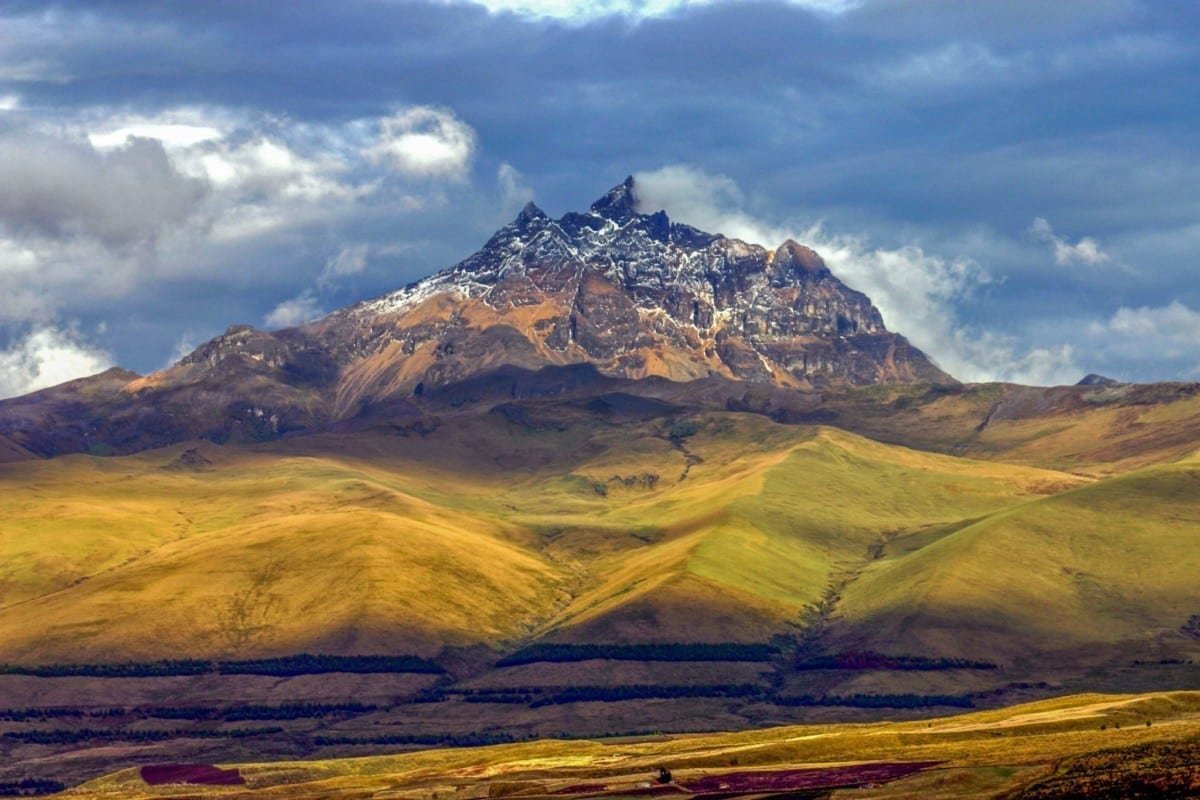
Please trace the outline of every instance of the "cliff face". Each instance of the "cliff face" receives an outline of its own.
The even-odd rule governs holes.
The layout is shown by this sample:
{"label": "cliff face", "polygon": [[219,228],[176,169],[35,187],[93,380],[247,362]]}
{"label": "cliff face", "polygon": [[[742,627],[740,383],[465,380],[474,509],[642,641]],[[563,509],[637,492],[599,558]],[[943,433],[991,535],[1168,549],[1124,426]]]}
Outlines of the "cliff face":
{"label": "cliff face", "polygon": [[380,407],[400,410],[435,389],[443,396],[455,385],[506,366],[534,370],[552,366],[585,365],[607,378],[630,380],[658,377],[680,382],[708,378],[799,390],[881,383],[955,383],[901,336],[888,331],[870,299],[844,285],[812,250],[789,240],[775,251],[670,221],[664,212],[640,214],[631,177],[598,200],[588,211],[552,219],[532,204],[462,263],[390,294],[341,310],[308,325],[270,333],[236,325],[169,368],[145,377],[116,373],[0,403],[0,435],[41,455],[86,450],[125,452],[191,439],[260,440],[298,431],[322,430]]}

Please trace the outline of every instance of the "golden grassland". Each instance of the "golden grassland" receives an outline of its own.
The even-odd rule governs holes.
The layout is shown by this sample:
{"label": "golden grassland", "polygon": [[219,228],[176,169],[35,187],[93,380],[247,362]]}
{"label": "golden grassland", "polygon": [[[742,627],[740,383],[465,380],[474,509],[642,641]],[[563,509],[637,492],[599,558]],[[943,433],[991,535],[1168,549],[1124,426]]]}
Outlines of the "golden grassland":
{"label": "golden grassland", "polygon": [[[275,654],[303,651],[436,653],[443,645],[513,646],[534,637],[599,641],[763,641],[824,595],[832,582],[861,569],[871,598],[885,595],[896,608],[943,608],[921,569],[948,582],[947,564],[969,584],[979,563],[994,571],[989,531],[1006,530],[1006,563],[1023,571],[1052,534],[1025,522],[1053,512],[1055,569],[1076,569],[1047,579],[1067,587],[1096,572],[1073,557],[1096,546],[1133,548],[1145,570],[1111,577],[1135,585],[1114,599],[1166,623],[1200,600],[1181,583],[1199,549],[1186,547],[1195,512],[1186,495],[1195,464],[1172,465],[1100,483],[1060,471],[937,455],[879,443],[832,428],[781,426],[748,414],[705,414],[674,439],[664,421],[604,425],[577,419],[519,426],[494,415],[469,418],[425,438],[378,431],[346,436],[318,436],[250,448],[198,447],[207,465],[179,461],[183,446],[121,458],[77,456],[0,465],[0,660],[33,662]],[[849,621],[877,615],[870,601],[847,591],[844,615]],[[1125,518],[1139,531],[1136,544],[1117,536]],[[1179,547],[1171,563],[1153,568],[1154,554]],[[1100,617],[1082,633],[1111,628],[1103,603]],[[1078,614],[1097,611],[1084,596]],[[1173,491],[1185,493],[1171,506],[1163,502]],[[983,589],[965,598],[987,604]]]}
{"label": "golden grassland", "polygon": [[[90,663],[169,658],[250,658],[301,653],[419,655],[441,659],[465,686],[597,684],[594,664],[488,669],[498,654],[532,643],[765,642],[784,632],[794,644],[816,635],[822,653],[873,653],[990,662],[999,669],[866,670],[823,677],[788,664],[620,664],[609,671],[649,683],[770,682],[778,695],[957,695],[990,702],[1103,687],[1142,691],[1196,687],[1200,643],[1200,399],[1080,409],[1077,395],[1029,394],[1052,408],[1045,414],[1008,413],[999,405],[1027,402],[1021,394],[983,387],[907,405],[912,388],[873,388],[881,417],[859,420],[859,431],[889,430],[913,448],[819,425],[781,425],[753,413],[701,412],[648,418],[597,414],[569,404],[530,403],[511,413],[463,413],[428,428],[381,427],[238,447],[194,443],[123,457],[76,456],[0,463],[0,664]],[[1061,759],[1102,749],[1200,734],[1200,698],[1180,693],[1076,697],[934,721],[826,725],[635,741],[555,741],[361,759],[246,765],[249,789],[211,790],[254,797],[401,797],[442,800],[545,795],[576,782],[633,786],[662,764],[683,778],[721,770],[892,760],[947,762],[935,770],[845,797],[991,797],[1051,773]],[[528,733],[651,730],[696,710],[693,730],[848,717],[831,710],[791,717],[751,701],[733,709],[713,699],[569,704],[539,710],[454,701],[422,707],[452,732],[495,731],[524,719]],[[415,730],[431,721],[403,706],[334,725],[329,734],[358,736]],[[188,748],[92,743],[78,752],[106,768]],[[149,789],[128,772],[85,785],[82,796],[171,796],[172,788]],[[47,764],[76,755],[22,745],[20,758]]]}
{"label": "golden grassland", "polygon": [[545,741],[482,748],[438,750],[361,758],[236,765],[247,782],[243,787],[146,786],[136,770],[127,770],[84,784],[64,796],[83,798],[211,797],[216,798],[336,798],[401,797],[425,800],[467,800],[498,796],[545,797],[582,784],[603,785],[615,794],[650,779],[661,766],[669,769],[677,781],[735,771],[812,768],[876,762],[940,762],[934,769],[881,787],[834,792],[833,798],[995,798],[1053,773],[1064,759],[1097,751],[1166,742],[1194,742],[1200,734],[1200,692],[1177,692],[1136,695],[1079,695],[996,710],[922,721],[796,726],[740,732],[606,741]]}

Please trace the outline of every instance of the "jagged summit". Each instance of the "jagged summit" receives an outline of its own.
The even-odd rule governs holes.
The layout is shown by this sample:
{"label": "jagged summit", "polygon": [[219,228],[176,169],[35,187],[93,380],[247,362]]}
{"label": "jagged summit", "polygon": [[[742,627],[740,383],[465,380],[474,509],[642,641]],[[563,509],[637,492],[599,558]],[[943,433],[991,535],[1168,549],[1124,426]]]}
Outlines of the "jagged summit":
{"label": "jagged summit", "polygon": [[[679,381],[714,376],[800,388],[837,384],[952,380],[901,337],[886,330],[881,315],[867,297],[838,281],[816,251],[790,240],[774,250],[671,221],[664,211],[638,212],[634,178],[630,177],[607,192],[585,212],[569,212],[554,220],[531,203],[464,261],[411,286],[338,313],[317,325],[323,335],[345,328],[371,327],[371,341],[394,341],[411,358],[388,373],[389,385],[398,387],[444,383],[477,371],[477,360],[528,367],[589,362],[608,375],[637,378],[658,375]],[[355,353],[369,358],[367,348]]]}
{"label": "jagged summit", "polygon": [[530,201],[525,205],[513,224],[518,226],[527,225],[536,220],[542,219],[546,219],[547,215],[534,202]]}
{"label": "jagged summit", "polygon": [[601,198],[591,205],[590,210],[594,213],[618,223],[625,222],[637,215],[636,200],[634,192],[635,182],[633,176],[628,176],[624,181],[611,189]]}

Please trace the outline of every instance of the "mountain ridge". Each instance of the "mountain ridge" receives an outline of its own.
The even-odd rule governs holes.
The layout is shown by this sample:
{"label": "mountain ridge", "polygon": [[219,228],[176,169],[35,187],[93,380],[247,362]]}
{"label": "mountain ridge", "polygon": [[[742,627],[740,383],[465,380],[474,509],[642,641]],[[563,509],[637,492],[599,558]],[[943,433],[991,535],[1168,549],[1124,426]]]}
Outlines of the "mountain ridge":
{"label": "mountain ridge", "polygon": [[[475,307],[475,325],[514,326],[532,347],[494,331],[497,345],[508,346],[511,364],[528,367],[590,360],[607,374],[635,377],[658,375],[677,381],[713,376],[806,389],[837,383],[954,382],[901,336],[886,331],[881,315],[866,296],[840,283],[815,251],[789,240],[774,251],[671,221],[664,212],[638,213],[632,178],[626,178],[583,213],[569,212],[555,221],[531,203],[510,224],[497,231],[480,250],[458,264],[404,288],[329,315],[313,326],[324,333],[358,320],[411,315],[423,309],[426,327],[397,325],[409,356],[452,325],[437,325],[444,310],[432,307],[436,297],[453,296]],[[444,366],[430,376],[435,383],[463,373]],[[402,386],[425,382],[409,374]]]}
{"label": "mountain ridge", "polygon": [[465,260],[403,288],[336,311],[305,325],[270,332],[235,324],[167,368],[142,377],[118,370],[0,404],[0,435],[13,441],[4,458],[20,457],[20,448],[44,455],[66,452],[130,452],[190,440],[257,441],[323,430],[390,409],[405,417],[421,394],[506,368],[530,370],[588,364],[606,378],[629,380],[664,379],[679,383],[714,380],[799,392],[877,384],[958,384],[901,335],[888,331],[870,298],[838,281],[816,252],[791,240],[773,250],[671,221],[664,212],[639,213],[633,178],[628,178],[583,211],[552,219],[531,203]]}

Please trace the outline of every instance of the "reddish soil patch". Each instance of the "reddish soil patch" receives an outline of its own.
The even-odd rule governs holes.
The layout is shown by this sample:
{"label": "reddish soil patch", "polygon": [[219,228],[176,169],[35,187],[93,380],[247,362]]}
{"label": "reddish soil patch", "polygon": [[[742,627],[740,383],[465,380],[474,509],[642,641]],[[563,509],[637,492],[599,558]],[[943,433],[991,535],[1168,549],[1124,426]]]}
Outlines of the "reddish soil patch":
{"label": "reddish soil patch", "polygon": [[648,787],[640,787],[620,790],[615,793],[624,796],[655,796],[660,795],[683,794],[687,793],[684,789],[674,785],[653,785]]}
{"label": "reddish soil patch", "polygon": [[729,795],[809,789],[858,787],[868,784],[882,784],[903,778],[937,765],[942,762],[881,762],[872,764],[797,770],[741,772],[707,776],[683,783],[684,788],[697,794],[716,794]]}
{"label": "reddish soil patch", "polygon": [[225,785],[245,785],[245,780],[236,769],[226,770],[208,764],[169,764],[163,765],[144,766],[140,770],[141,777],[148,785],[182,784]]}

